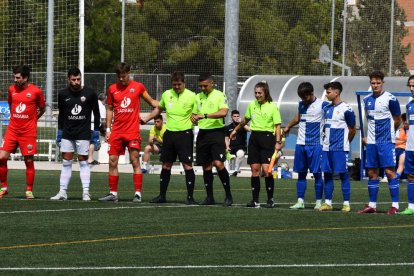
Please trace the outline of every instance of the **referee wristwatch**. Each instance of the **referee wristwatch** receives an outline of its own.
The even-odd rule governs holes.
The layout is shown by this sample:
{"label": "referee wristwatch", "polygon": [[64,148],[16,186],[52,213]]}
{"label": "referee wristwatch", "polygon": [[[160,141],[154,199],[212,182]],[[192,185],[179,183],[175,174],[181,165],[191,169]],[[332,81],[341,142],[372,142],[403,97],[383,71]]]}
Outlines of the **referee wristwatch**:
{"label": "referee wristwatch", "polygon": [[204,114],[204,119],[207,119],[207,114]]}
{"label": "referee wristwatch", "polygon": [[282,141],[276,141],[277,144],[282,144]]}

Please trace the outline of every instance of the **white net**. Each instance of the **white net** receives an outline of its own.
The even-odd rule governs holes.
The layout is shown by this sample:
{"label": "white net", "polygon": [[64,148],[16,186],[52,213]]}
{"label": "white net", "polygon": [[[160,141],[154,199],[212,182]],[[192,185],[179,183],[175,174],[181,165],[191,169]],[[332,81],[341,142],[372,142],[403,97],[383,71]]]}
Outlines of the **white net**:
{"label": "white net", "polygon": [[[46,96],[47,45],[48,29],[48,0],[10,0],[8,1],[0,1],[0,105],[7,107],[7,90],[12,81],[12,69],[19,64],[29,64],[31,71],[30,82],[42,88]],[[78,64],[79,16],[79,1],[54,0],[54,31],[53,35],[54,43],[54,56],[53,65],[54,75],[53,80],[52,102],[48,103],[49,107],[53,110],[57,99],[57,91],[66,86],[66,73],[69,67]],[[38,125],[38,153],[37,158],[41,160],[51,160],[54,156],[55,142],[55,116],[43,116]],[[0,137],[4,132],[6,128],[7,120],[0,119]],[[18,153],[15,157],[20,158]],[[2,109],[1,112],[8,113]]]}
{"label": "white net", "polygon": [[[6,100],[7,89],[8,85],[12,82],[11,73],[13,67],[20,64],[28,64],[32,69],[31,81],[43,89],[45,89],[47,57],[47,46],[48,26],[47,22],[48,14],[48,0],[11,0],[9,1],[0,1],[0,28],[1,32],[0,39],[0,88],[2,93],[0,100]],[[79,1],[54,0],[54,72],[66,72],[69,67],[77,64],[78,58]],[[56,91],[65,85],[65,79],[58,74],[54,78],[53,90]]]}
{"label": "white net", "polygon": [[[334,61],[345,64],[352,69],[352,75],[365,75],[373,69],[381,70],[393,76],[407,75],[409,70],[414,70],[414,53],[413,49],[414,37],[414,0],[395,0],[394,13],[391,17],[392,0],[301,0],[239,0],[239,29],[238,74],[242,76],[261,74],[284,75],[330,75],[330,63],[323,63],[318,59],[321,46],[325,44],[329,46]],[[224,55],[225,1],[215,0],[181,1],[177,0],[142,0],[137,3],[126,5],[125,36],[125,59],[139,73],[170,73],[175,70],[181,70],[189,74],[196,74],[207,71],[217,75],[222,75],[224,71]],[[342,67],[334,66],[332,75],[342,75]],[[331,23],[335,23],[332,35]],[[391,33],[394,38],[390,44]]]}

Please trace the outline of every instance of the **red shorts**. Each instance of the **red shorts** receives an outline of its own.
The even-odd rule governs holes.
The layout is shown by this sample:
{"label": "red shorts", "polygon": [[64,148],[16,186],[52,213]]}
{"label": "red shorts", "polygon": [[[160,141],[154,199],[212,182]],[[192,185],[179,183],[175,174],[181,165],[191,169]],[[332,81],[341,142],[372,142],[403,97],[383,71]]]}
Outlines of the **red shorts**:
{"label": "red shorts", "polygon": [[123,134],[111,133],[110,138],[108,142],[108,154],[111,155],[117,155],[117,156],[126,154],[125,153],[125,149],[127,146],[128,150],[134,149],[136,149],[139,151],[141,148],[141,138],[139,133],[137,134]]}
{"label": "red shorts", "polygon": [[15,153],[17,149],[17,147],[20,147],[21,154],[24,156],[28,156],[35,155],[37,152],[37,148],[36,137],[34,136],[20,136],[10,131],[6,131],[6,132],[1,148],[3,150],[10,153]]}

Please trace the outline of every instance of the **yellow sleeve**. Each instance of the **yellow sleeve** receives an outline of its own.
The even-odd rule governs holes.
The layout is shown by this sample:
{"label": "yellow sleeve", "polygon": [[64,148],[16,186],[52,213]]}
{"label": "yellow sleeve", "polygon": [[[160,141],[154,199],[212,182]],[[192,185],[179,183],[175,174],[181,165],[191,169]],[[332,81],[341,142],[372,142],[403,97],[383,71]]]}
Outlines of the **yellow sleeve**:
{"label": "yellow sleeve", "polygon": [[155,126],[152,126],[150,130],[150,131],[149,135],[152,136],[156,137],[155,136]]}

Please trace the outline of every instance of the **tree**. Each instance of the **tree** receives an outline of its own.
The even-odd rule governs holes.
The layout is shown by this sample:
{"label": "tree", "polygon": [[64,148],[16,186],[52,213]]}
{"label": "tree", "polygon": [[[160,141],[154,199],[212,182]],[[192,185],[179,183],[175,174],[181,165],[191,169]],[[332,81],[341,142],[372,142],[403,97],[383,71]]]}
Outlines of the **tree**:
{"label": "tree", "polygon": [[[175,70],[196,74],[207,70],[218,75],[223,75],[224,57],[225,1],[219,0],[147,0],[144,5],[131,5],[127,7],[125,57],[126,61],[132,64],[136,71],[146,73],[170,73]],[[331,10],[332,0],[241,0],[239,16],[239,55],[238,75],[267,74],[288,74],[323,75],[329,73],[329,64],[321,64],[318,59],[320,45],[330,44],[331,34]],[[385,69],[388,65],[390,0],[366,0],[362,0],[353,15],[349,9],[350,18],[348,24],[346,63],[352,67],[354,74],[364,74],[373,68]],[[396,74],[403,74],[407,72],[404,59],[410,48],[401,45],[401,40],[407,32],[399,22],[404,22],[405,16],[397,5],[396,12],[394,51],[394,65]],[[342,25],[340,21],[344,2],[339,0],[336,5],[334,40],[334,59],[339,61],[342,47]],[[335,68],[335,72],[339,73],[341,69]]]}
{"label": "tree", "polygon": [[[366,75],[373,70],[380,70],[384,72],[388,72],[389,63],[390,29],[391,0],[361,0],[355,11],[351,15],[349,25],[349,36],[353,38],[352,42],[347,43],[347,49],[346,58],[347,62],[351,67],[354,75]],[[404,27],[403,22],[407,21],[405,15],[396,2],[395,11],[393,50],[393,70],[392,75],[396,76],[409,74],[404,59],[406,55],[410,52],[411,45],[403,46],[401,42],[408,32]]]}
{"label": "tree", "polygon": [[175,70],[180,70],[197,74],[203,71],[209,71],[216,74],[222,72],[222,67],[224,48],[224,2],[219,0],[158,0],[154,1],[146,1],[143,9],[136,5],[128,6],[126,24],[128,30],[125,35],[126,44],[125,53],[126,61],[133,65],[135,69],[141,72],[150,72],[169,73]]}
{"label": "tree", "polygon": [[97,0],[85,0],[85,71],[90,72],[114,72],[114,67],[120,60],[121,38],[121,4],[119,1]]}
{"label": "tree", "polygon": [[240,49],[239,53],[241,57],[239,64],[239,72],[246,75],[257,74],[303,74],[316,75],[321,74],[322,65],[315,61],[320,45],[329,42],[330,26],[330,14],[329,3],[325,1],[318,2],[310,0],[297,0],[283,1],[279,0],[269,1],[246,1],[241,1],[240,18]]}
{"label": "tree", "polygon": [[[196,74],[206,70],[216,74],[223,74],[224,56],[224,38],[225,6],[222,0],[189,0],[185,1],[173,0],[146,0],[143,9],[135,5],[128,7],[126,23],[127,28],[126,37],[126,60],[132,64],[140,72],[151,72],[168,73],[174,70],[180,70]],[[264,74],[319,74],[323,65],[314,61],[317,57],[320,45],[329,41],[330,27],[330,10],[327,2],[321,3],[310,0],[292,0],[288,1],[274,0],[241,0],[240,5],[239,75]]]}

